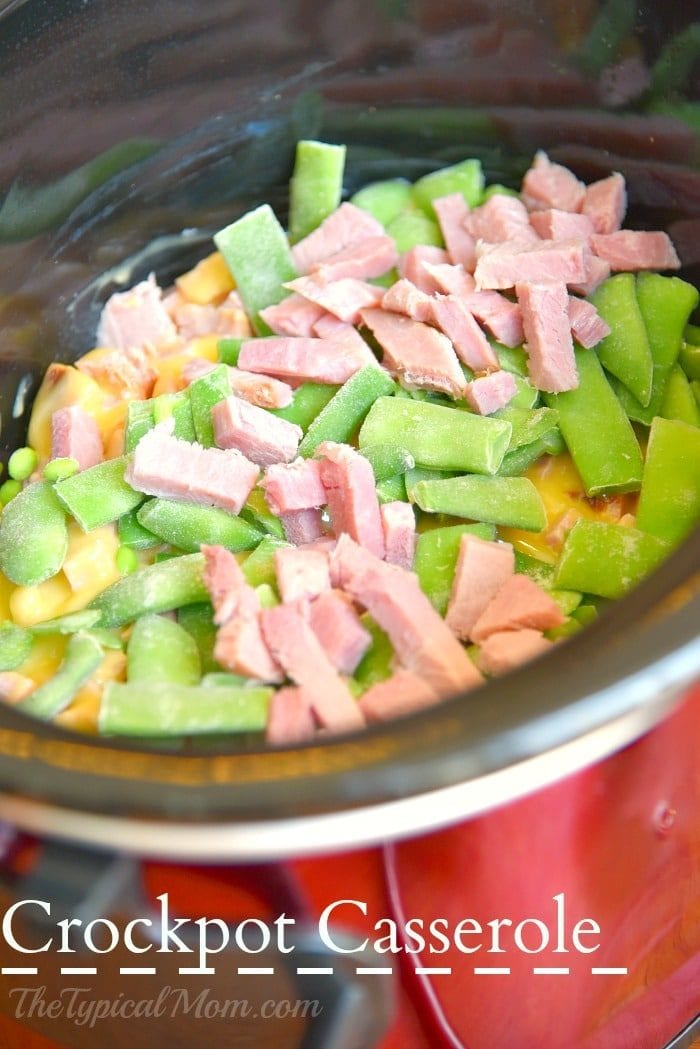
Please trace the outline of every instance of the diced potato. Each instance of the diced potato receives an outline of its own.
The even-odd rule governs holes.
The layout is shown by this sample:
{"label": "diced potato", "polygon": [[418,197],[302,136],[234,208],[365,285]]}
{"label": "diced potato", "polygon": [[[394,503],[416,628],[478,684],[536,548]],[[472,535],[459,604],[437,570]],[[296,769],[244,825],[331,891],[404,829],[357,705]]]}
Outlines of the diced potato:
{"label": "diced potato", "polygon": [[23,627],[29,627],[62,614],[65,605],[72,595],[71,588],[63,573],[59,574],[39,584],[32,586],[19,586],[15,588],[9,600],[9,611],[14,622]]}
{"label": "diced potato", "polygon": [[156,360],[155,365],[158,371],[158,376],[151,395],[155,397],[163,393],[173,393],[183,389],[186,384],[182,377],[184,369],[193,359],[202,358],[214,363],[218,363],[218,344],[222,336],[217,334],[198,337],[190,341],[185,349],[180,352],[162,356]]}
{"label": "diced potato", "polygon": [[126,654],[120,651],[108,651],[99,667],[93,676],[78,692],[69,707],[55,718],[56,723],[63,727],[82,732],[96,733],[103,686],[108,681],[124,680],[126,672]]}
{"label": "diced potato", "polygon": [[104,393],[93,379],[71,366],[59,363],[52,363],[48,368],[41,386],[34,401],[28,432],[28,441],[42,461],[49,460],[51,453],[51,423],[53,412],[61,408],[77,405],[96,416],[99,426],[99,415],[104,403]]}
{"label": "diced potato", "polygon": [[31,679],[38,686],[55,674],[62,661],[67,639],[64,635],[52,635],[36,637],[30,654],[24,662],[17,668],[17,672]]}
{"label": "diced potato", "polygon": [[176,286],[183,296],[191,302],[200,305],[207,305],[213,303],[222,298],[235,288],[235,282],[221,254],[217,251],[201,260],[194,268],[176,279]]}
{"label": "diced potato", "polygon": [[116,555],[119,545],[116,529],[114,525],[109,525],[84,533],[74,522],[69,527],[69,543],[67,556],[64,562],[63,572],[73,593],[68,593],[62,612],[66,613],[82,609],[98,594],[121,577],[116,565]]}
{"label": "diced potato", "polygon": [[5,620],[11,618],[10,605],[10,599],[15,589],[15,585],[10,582],[1,572],[0,574],[0,619]]}

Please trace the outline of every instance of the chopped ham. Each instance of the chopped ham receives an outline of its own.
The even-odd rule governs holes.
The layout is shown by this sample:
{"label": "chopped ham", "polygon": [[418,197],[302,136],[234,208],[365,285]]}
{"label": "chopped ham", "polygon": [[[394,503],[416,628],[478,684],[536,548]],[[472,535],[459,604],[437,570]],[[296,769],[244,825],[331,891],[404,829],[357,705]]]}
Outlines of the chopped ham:
{"label": "chopped ham", "polygon": [[350,446],[331,442],[324,442],[317,448],[317,454],[320,458],[320,472],[333,529],[337,535],[346,533],[378,557],[384,557],[384,542],[382,524],[372,468],[368,460]]}
{"label": "chopped ham", "polygon": [[330,313],[325,313],[314,325],[313,334],[319,338],[331,340],[334,344],[344,346],[350,350],[355,350],[368,364],[377,363],[365,341],[354,326],[346,322],[341,321]]}
{"label": "chopped ham", "polygon": [[11,704],[18,703],[36,689],[36,684],[33,679],[14,671],[5,671],[0,673],[0,702],[10,703]]}
{"label": "chopped ham", "polygon": [[399,261],[398,269],[400,276],[409,280],[421,290],[429,294],[439,289],[428,272],[426,264],[437,265],[450,263],[450,257],[444,249],[429,245],[417,245],[404,254]]}
{"label": "chopped ham", "polygon": [[234,291],[230,293],[220,305],[202,305],[193,303],[176,293],[176,300],[168,304],[168,310],[177,327],[179,336],[187,341],[211,334],[233,337],[246,337],[252,334],[251,325],[238,293]]}
{"label": "chopped ham", "polygon": [[446,294],[450,294],[460,297],[471,295],[475,290],[475,282],[471,273],[466,271],[462,266],[447,264],[433,264],[425,261],[423,267],[436,286],[437,291]]}
{"label": "chopped ham", "polygon": [[400,668],[389,678],[370,687],[360,698],[359,705],[368,723],[388,721],[434,705],[441,700],[437,692],[423,679],[416,674]]}
{"label": "chopped ham", "polygon": [[325,504],[326,496],[321,479],[320,465],[317,460],[299,458],[290,463],[272,465],[267,470],[260,486],[264,489],[267,503],[272,513],[278,516],[294,511],[317,508]]}
{"label": "chopped ham", "polygon": [[522,185],[522,193],[523,199],[529,209],[534,210],[553,208],[571,212],[580,212],[585,198],[586,187],[568,168],[550,161],[546,153],[537,151],[533,164],[524,177]]}
{"label": "chopped ham", "polygon": [[595,254],[607,261],[613,271],[666,270],[680,268],[680,261],[671,240],[665,232],[623,230],[607,234],[594,234],[591,238],[591,246]]}
{"label": "chopped ham", "polygon": [[471,639],[479,644],[492,634],[504,631],[526,628],[543,631],[562,625],[566,621],[559,607],[552,597],[526,575],[517,573],[508,578],[476,621],[471,631]]}
{"label": "chopped ham", "polygon": [[467,384],[465,395],[467,402],[474,411],[482,416],[489,415],[507,405],[517,392],[516,382],[512,374],[506,371],[500,370],[485,376],[479,377]]}
{"label": "chopped ham", "polygon": [[494,338],[506,346],[513,347],[519,346],[524,340],[521,312],[519,305],[511,301],[497,291],[476,291],[463,300],[465,305],[479,322],[490,331]]}
{"label": "chopped ham", "polygon": [[[272,377],[234,367],[228,367],[228,375],[232,392],[250,403],[262,408],[275,409],[287,407],[293,401],[293,390],[288,384]],[[194,358],[183,368],[183,379],[188,385],[210,372],[218,366],[205,358]]]}
{"label": "chopped ham", "polygon": [[557,209],[548,209],[540,211],[535,211],[530,214],[529,221],[533,228],[540,237],[546,240],[588,239],[595,230],[593,223],[587,214],[562,211]]}
{"label": "chopped ham", "polygon": [[410,504],[402,501],[393,501],[381,505],[380,510],[384,536],[385,552],[385,560],[389,563],[397,565],[408,570],[412,569],[414,559],[416,543],[416,525],[414,509]]}
{"label": "chopped ham", "polygon": [[253,615],[249,614],[236,615],[218,629],[214,649],[214,657],[219,664],[234,673],[270,684],[280,684],[285,678],[279,665],[272,655],[261,629],[260,612]]}
{"label": "chopped ham", "polygon": [[478,372],[498,367],[498,360],[484,333],[463,300],[452,296],[437,296],[433,302],[432,311],[435,324],[450,340],[458,357],[470,368]]}
{"label": "chopped ham", "polygon": [[371,237],[383,236],[385,232],[381,223],[371,215],[347,202],[342,204],[322,222],[320,226],[292,248],[293,259],[299,273],[304,274],[308,273],[314,265]]}
{"label": "chopped ham", "polygon": [[604,179],[594,182],[587,187],[582,210],[583,215],[588,218],[594,228],[594,232],[600,234],[609,234],[619,231],[625,216],[627,207],[627,196],[624,176],[617,172]]}
{"label": "chopped ham", "polygon": [[579,344],[586,348],[592,348],[610,333],[610,328],[600,315],[593,303],[569,295],[568,311],[572,334]]}
{"label": "chopped ham", "polygon": [[264,308],[260,312],[260,316],[274,334],[282,336],[286,335],[290,336],[311,337],[315,323],[324,315],[324,310],[320,307],[298,294],[292,293],[278,303]]}
{"label": "chopped ham", "polygon": [[362,320],[374,335],[383,350],[383,364],[392,373],[398,375],[406,386],[429,389],[456,397],[461,397],[466,383],[450,340],[445,335],[426,325],[406,317],[379,309],[362,310]]}
{"label": "chopped ham", "polygon": [[573,526],[580,519],[581,515],[576,509],[571,508],[562,513],[553,525],[547,529],[544,536],[545,542],[554,549],[558,551],[562,548],[566,537]]}
{"label": "chopped ham", "polygon": [[53,412],[51,420],[51,432],[52,436],[51,459],[67,457],[77,461],[82,471],[103,461],[103,447],[100,432],[94,417],[78,405],[61,408]]}
{"label": "chopped ham", "polygon": [[275,563],[278,588],[283,601],[287,603],[315,597],[330,589],[329,563],[328,555],[324,550],[304,548],[294,546],[278,548],[275,552]]}
{"label": "chopped ham", "polygon": [[528,371],[533,384],[539,389],[551,392],[561,392],[577,388],[578,380],[568,309],[568,295],[564,283],[519,283],[516,287],[518,301],[521,306],[528,358]]}
{"label": "chopped ham", "polygon": [[365,280],[381,276],[397,264],[399,256],[393,239],[385,234],[369,237],[338,252],[314,264],[310,271],[315,278],[323,282],[337,281],[342,278],[353,278]]}
{"label": "chopped ham", "polygon": [[475,239],[493,243],[499,243],[507,241],[534,242],[538,240],[537,234],[531,225],[528,211],[520,199],[511,195],[495,194],[485,203],[472,212],[467,222],[467,227]]}
{"label": "chopped ham", "polygon": [[324,651],[339,673],[346,675],[352,675],[372,642],[371,635],[363,626],[351,602],[340,590],[328,590],[317,597],[309,606],[309,622]]}
{"label": "chopped ham", "polygon": [[515,568],[514,552],[510,544],[486,541],[466,533],[461,538],[451,595],[446,616],[446,623],[458,638],[465,640],[470,638],[473,626],[506,581],[513,575]]}
{"label": "chopped ham", "polygon": [[123,351],[135,347],[159,347],[176,339],[177,331],[162,300],[162,292],[151,273],[148,279],[137,284],[127,291],[113,294],[106,303],[102,311],[98,327],[97,345]]}
{"label": "chopped ham", "polygon": [[477,659],[478,664],[482,672],[490,676],[497,676],[508,672],[549,650],[552,646],[552,642],[545,638],[540,631],[526,628],[521,630],[497,632],[490,635],[482,644]]}
{"label": "chopped ham", "polygon": [[259,468],[236,450],[208,448],[176,438],[172,434],[173,420],[169,419],[147,432],[136,445],[132,461],[125,473],[125,479],[133,488],[151,495],[192,502],[200,505],[220,507],[234,514],[239,513],[258,478]]}
{"label": "chopped ham", "polygon": [[281,462],[289,462],[295,458],[303,432],[301,428],[233,395],[214,405],[211,414],[216,444],[220,449],[235,449],[242,453],[252,462],[264,467]]}
{"label": "chopped ham", "polygon": [[353,277],[340,278],[329,283],[325,283],[314,275],[300,277],[286,283],[284,287],[293,290],[335,316],[340,320],[353,325],[359,323],[360,312],[363,308],[379,304],[384,294],[384,289]]}
{"label": "chopped ham", "polygon": [[309,508],[300,510],[286,512],[280,516],[287,541],[297,546],[309,543],[323,536],[324,532],[323,520],[320,509]]}
{"label": "chopped ham", "polygon": [[430,323],[433,317],[433,308],[434,298],[422,291],[406,278],[401,278],[386,291],[381,303],[382,309],[401,314],[421,322]]}
{"label": "chopped ham", "polygon": [[75,367],[98,383],[110,385],[119,396],[137,399],[149,398],[158,374],[154,366],[153,359],[154,351],[149,347],[128,347],[124,349],[106,350],[97,350],[76,361]]}
{"label": "chopped ham", "polygon": [[586,259],[586,243],[581,240],[539,241],[533,245],[520,242],[508,242],[501,244],[480,244],[476,247],[479,254],[475,275],[477,289],[508,289],[520,282],[536,282],[553,281],[565,283],[575,283],[587,280]]}
{"label": "chopped ham", "polygon": [[610,276],[611,268],[608,262],[589,251],[586,255],[585,263],[586,265],[586,278],[584,282],[580,283],[570,283],[569,287],[571,291],[583,296],[588,296],[592,294],[600,284]]}
{"label": "chopped ham", "polygon": [[432,205],[438,220],[451,263],[463,265],[467,270],[472,271],[476,262],[475,245],[474,238],[464,225],[469,213],[469,207],[462,193],[454,193],[433,200]]}
{"label": "chopped ham", "polygon": [[316,732],[316,725],[313,715],[310,696],[302,687],[288,686],[276,691],[271,697],[266,728],[266,742],[272,746],[281,746],[299,744],[313,738]]}
{"label": "chopped ham", "polygon": [[253,615],[257,613],[259,602],[254,588],[249,585],[237,560],[231,552],[222,546],[202,544],[201,549],[205,559],[204,582],[209,593],[214,610],[214,622],[220,626],[238,614]]}
{"label": "chopped ham", "polygon": [[343,384],[358,371],[369,364],[377,363],[368,345],[362,340],[362,346],[349,345],[332,339],[281,337],[273,337],[246,340],[242,345],[238,363],[242,369],[300,382],[307,381],[335,385]]}
{"label": "chopped ham", "polygon": [[263,634],[272,653],[294,683],[302,687],[306,693],[316,718],[321,726],[332,731],[346,731],[362,728],[365,722],[361,711],[345,683],[324,651],[310,624],[297,605],[282,605],[262,611],[260,618]]}
{"label": "chopped ham", "polygon": [[422,591],[415,574],[380,560],[346,535],[341,535],[331,556],[331,581],[365,608],[388,635],[402,665],[426,680],[438,694],[453,693],[473,687],[481,682],[481,676],[464,649]]}

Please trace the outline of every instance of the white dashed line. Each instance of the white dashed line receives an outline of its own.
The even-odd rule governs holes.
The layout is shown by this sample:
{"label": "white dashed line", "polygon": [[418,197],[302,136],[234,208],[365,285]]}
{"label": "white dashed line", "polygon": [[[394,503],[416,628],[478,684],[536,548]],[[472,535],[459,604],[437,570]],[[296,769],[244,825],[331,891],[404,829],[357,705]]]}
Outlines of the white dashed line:
{"label": "white dashed line", "polygon": [[453,970],[449,967],[440,968],[438,967],[433,968],[425,967],[416,967],[415,972],[418,975],[451,975]]}
{"label": "white dashed line", "polygon": [[97,967],[61,967],[60,971],[61,975],[97,975]]}
{"label": "white dashed line", "polygon": [[274,975],[274,968],[270,967],[239,967],[237,970],[238,975]]}
{"label": "white dashed line", "polygon": [[392,967],[356,967],[356,975],[392,975],[393,971]]}
{"label": "white dashed line", "polygon": [[121,975],[155,975],[158,970],[154,967],[120,967],[119,971]]}
{"label": "white dashed line", "polygon": [[571,970],[567,967],[535,967],[533,970],[534,975],[569,975]]}
{"label": "white dashed line", "polygon": [[591,970],[592,975],[627,975],[628,971],[627,967],[593,967]]}
{"label": "white dashed line", "polygon": [[0,971],[2,975],[38,975],[38,968],[34,967],[3,967]]}
{"label": "white dashed line", "polygon": [[299,975],[333,975],[334,971],[333,967],[297,967],[296,972]]}
{"label": "white dashed line", "polygon": [[475,975],[510,975],[511,971],[510,967],[477,967],[473,970]]}
{"label": "white dashed line", "polygon": [[182,967],[180,967],[178,971],[180,975],[213,975],[217,972],[215,968]]}

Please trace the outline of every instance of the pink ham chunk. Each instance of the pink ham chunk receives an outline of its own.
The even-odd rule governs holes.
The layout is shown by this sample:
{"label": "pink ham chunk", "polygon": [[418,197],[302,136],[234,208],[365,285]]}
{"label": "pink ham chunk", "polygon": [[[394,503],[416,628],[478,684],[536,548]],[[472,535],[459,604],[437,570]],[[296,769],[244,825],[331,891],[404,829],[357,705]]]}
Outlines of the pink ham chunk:
{"label": "pink ham chunk", "polygon": [[508,578],[476,621],[471,631],[471,639],[477,643],[481,643],[492,634],[504,631],[526,628],[542,631],[557,627],[565,623],[565,618],[556,602],[527,575],[517,573]]}
{"label": "pink ham chunk", "polygon": [[553,281],[565,283],[577,283],[587,279],[586,258],[587,245],[581,240],[541,241],[534,244],[510,243],[492,245],[482,244],[478,246],[479,258],[475,271],[476,289],[508,289],[523,281],[536,282]]}
{"label": "pink ham chunk", "polygon": [[329,562],[327,552],[317,549],[307,549],[295,547],[282,547],[275,551],[275,561],[277,582],[280,595],[285,603],[293,602],[302,599],[311,599],[330,589]]}
{"label": "pink ham chunk", "polygon": [[242,344],[238,364],[242,369],[300,382],[306,381],[339,386],[368,364],[376,364],[376,360],[368,346],[362,340],[362,346],[348,344],[330,339],[282,337],[270,337],[250,340]]}
{"label": "pink ham chunk", "polygon": [[446,616],[446,623],[456,636],[464,640],[469,640],[474,625],[503,585],[514,574],[515,560],[513,549],[509,544],[482,540],[466,532],[461,538],[452,590]]}
{"label": "pink ham chunk", "polygon": [[479,322],[491,333],[493,337],[504,345],[510,347],[515,347],[521,344],[524,338],[520,305],[511,301],[496,291],[478,291],[463,299],[465,305]]}
{"label": "pink ham chunk", "polygon": [[[293,401],[293,390],[288,384],[271,377],[243,370],[236,367],[228,367],[228,375],[231,391],[248,402],[262,408],[275,409],[287,407]],[[183,379],[189,384],[209,373],[219,366],[205,358],[193,358],[183,369]]]}
{"label": "pink ham chunk", "polygon": [[522,191],[523,200],[530,210],[554,208],[575,213],[581,211],[587,188],[568,168],[550,161],[546,153],[538,151],[531,167],[523,178]]}
{"label": "pink ham chunk", "polygon": [[362,337],[353,325],[346,322],[341,321],[330,313],[325,313],[314,325],[313,334],[319,338],[332,340],[335,345],[345,346],[349,351],[353,350],[369,364],[376,363],[375,359]]}
{"label": "pink ham chunk", "polygon": [[250,616],[256,614],[259,607],[258,597],[253,587],[248,584],[237,560],[231,552],[222,546],[202,544],[201,549],[205,559],[204,582],[210,596],[214,611],[214,622],[218,625],[222,625],[238,614]]}
{"label": "pink ham chunk", "polygon": [[509,672],[524,663],[548,651],[552,646],[552,642],[545,638],[540,631],[526,628],[521,630],[497,632],[490,635],[482,644],[477,659],[478,664],[482,672],[490,676],[496,676]]}
{"label": "pink ham chunk", "polygon": [[620,230],[626,213],[627,205],[627,196],[624,176],[619,173],[613,173],[610,177],[592,183],[587,187],[582,209],[583,215],[588,218],[594,228],[594,232],[600,234],[610,234]]}
{"label": "pink ham chunk", "polygon": [[450,340],[445,335],[426,325],[406,317],[379,309],[362,310],[362,320],[374,335],[383,350],[383,365],[393,374],[398,375],[407,387],[429,389],[456,397],[461,397],[466,383]]}
{"label": "pink ham chunk", "polygon": [[572,334],[579,344],[586,348],[591,348],[598,344],[601,340],[610,334],[610,328],[600,315],[594,305],[586,300],[569,296],[568,311]]}
{"label": "pink ham chunk", "polygon": [[517,392],[516,382],[512,374],[506,371],[500,370],[487,375],[480,377],[467,384],[465,397],[472,410],[482,416],[489,415],[507,405]]}
{"label": "pink ham chunk", "polygon": [[594,234],[591,238],[591,246],[596,255],[608,262],[613,271],[665,270],[680,268],[680,261],[671,240],[665,232],[623,230],[607,234]]}
{"label": "pink ham chunk", "polygon": [[568,309],[569,298],[564,284],[548,283],[544,284],[525,283],[516,285],[518,301],[521,306],[528,358],[528,373],[534,385],[539,389],[549,392],[561,392],[577,388],[578,380]]}
{"label": "pink ham chunk", "polygon": [[355,278],[361,280],[367,280],[381,276],[397,264],[399,256],[393,239],[385,234],[367,238],[356,244],[351,245],[313,265],[310,271],[315,278],[325,283],[343,278]]}
{"label": "pink ham chunk", "polygon": [[439,695],[453,693],[473,687],[481,682],[481,676],[462,646],[420,588],[416,575],[397,566],[385,563],[345,535],[340,537],[331,556],[331,581],[365,608],[388,635],[402,666],[425,679]]}
{"label": "pink ham chunk", "polygon": [[326,284],[314,275],[297,278],[287,283],[283,286],[295,291],[342,321],[353,325],[359,323],[360,313],[363,308],[380,304],[385,289],[352,277],[341,278]]}
{"label": "pink ham chunk", "polygon": [[446,264],[434,264],[426,262],[423,267],[435,285],[437,291],[446,294],[450,294],[460,297],[468,296],[475,291],[475,282],[471,273],[466,271],[462,266]]}
{"label": "pink ham chunk", "polygon": [[434,705],[440,701],[440,697],[430,685],[416,674],[400,668],[389,678],[370,687],[360,698],[359,705],[368,723],[376,723],[394,719]]}
{"label": "pink ham chunk", "polygon": [[385,232],[380,222],[372,216],[349,202],[345,202],[323,221],[320,226],[293,247],[292,252],[295,265],[300,274],[307,274],[314,265],[371,237],[383,236]]}
{"label": "pink ham chunk", "polygon": [[530,213],[529,221],[533,228],[540,237],[546,240],[588,239],[595,230],[593,223],[586,214],[568,212],[555,209],[540,210]]}
{"label": "pink ham chunk", "polygon": [[173,341],[177,335],[177,330],[163,302],[161,290],[152,274],[148,279],[137,284],[128,291],[112,294],[102,310],[97,333],[97,342],[99,346],[121,350],[133,347],[158,347]]}
{"label": "pink ham chunk", "polygon": [[589,251],[586,256],[586,279],[581,283],[569,283],[569,290],[583,296],[588,296],[592,294],[600,284],[610,276],[611,268],[608,262]]}
{"label": "pink ham chunk", "polygon": [[422,291],[406,278],[401,278],[386,291],[381,304],[384,310],[401,314],[418,321],[430,323],[433,317],[433,297]]}
{"label": "pink ham chunk", "polygon": [[362,728],[365,723],[364,716],[345,683],[324,651],[310,624],[297,605],[281,605],[263,611],[260,618],[264,637],[274,656],[292,681],[303,688],[308,697],[316,719],[321,726],[334,732],[348,731]]}
{"label": "pink ham chunk", "polygon": [[466,270],[472,271],[476,262],[475,245],[475,239],[465,226],[465,221],[469,215],[469,207],[462,193],[456,193],[434,199],[432,205],[438,220],[451,263],[463,265]]}
{"label": "pink ham chunk", "polygon": [[317,460],[299,458],[290,463],[273,465],[268,468],[260,485],[264,490],[267,503],[272,513],[278,516],[294,511],[320,507],[326,503],[326,496],[321,479],[320,465]]}
{"label": "pink ham chunk", "polygon": [[324,526],[320,509],[306,509],[286,512],[280,516],[287,541],[298,546],[314,541],[324,535]]}
{"label": "pink ham chunk", "polygon": [[292,293],[277,304],[266,307],[260,311],[260,316],[275,335],[283,335],[307,337],[312,336],[315,323],[324,315],[324,310],[320,307],[298,294]]}
{"label": "pink ham chunk", "polygon": [[478,372],[498,367],[498,360],[484,333],[463,300],[453,296],[437,296],[433,302],[432,311],[434,322],[437,326],[451,342],[458,357],[471,369]]}
{"label": "pink ham chunk", "polygon": [[320,458],[320,474],[325,493],[333,529],[337,535],[346,533],[381,559],[384,555],[384,541],[382,524],[372,468],[367,459],[350,446],[331,442],[324,442],[317,448],[317,454]]}
{"label": "pink ham chunk", "polygon": [[295,458],[303,432],[301,428],[233,395],[216,404],[211,413],[216,445],[223,449],[235,449],[242,453],[252,462],[264,467],[281,462],[290,462]]}
{"label": "pink ham chunk", "polygon": [[371,635],[363,626],[351,602],[340,590],[327,590],[310,603],[308,614],[310,624],[329,660],[341,674],[352,675],[372,642]]}
{"label": "pink ham chunk", "polygon": [[158,376],[154,360],[156,352],[151,346],[110,350],[95,357],[88,355],[78,360],[75,366],[79,371],[100,383],[118,390],[120,395],[128,399],[144,399],[149,397]]}
{"label": "pink ham chunk", "polygon": [[146,494],[222,508],[234,514],[239,513],[258,478],[259,468],[238,451],[204,447],[174,437],[172,431],[174,423],[172,418],[156,426],[142,437],[136,446],[131,463],[125,473],[125,479],[133,488]]}
{"label": "pink ham chunk", "polygon": [[385,552],[385,560],[389,563],[397,565],[408,570],[412,569],[415,554],[416,540],[416,527],[415,514],[412,506],[408,503],[401,501],[393,501],[383,504],[380,508],[380,512],[384,534]]}
{"label": "pink ham chunk", "polygon": [[189,302],[177,292],[174,301],[168,302],[168,310],[177,327],[179,336],[187,341],[211,334],[233,337],[243,337],[252,335],[251,325],[239,295],[235,291],[230,293],[220,305],[201,305]]}
{"label": "pink ham chunk", "polygon": [[450,264],[450,257],[444,249],[429,245],[417,245],[404,254],[399,261],[398,269],[400,276],[409,280],[421,290],[429,294],[439,289],[429,274],[426,264],[437,265]]}
{"label": "pink ham chunk", "polygon": [[530,223],[530,217],[524,204],[516,197],[504,194],[495,194],[484,204],[471,213],[467,222],[467,227],[476,239],[496,244],[507,241],[536,242],[538,238]]}
{"label": "pink ham chunk", "polygon": [[266,742],[271,746],[290,746],[304,742],[313,738],[316,732],[316,726],[309,694],[304,689],[293,686],[287,686],[276,691],[271,697],[266,728]]}
{"label": "pink ham chunk", "polygon": [[77,461],[82,471],[103,461],[103,445],[99,429],[93,416],[77,405],[54,410],[51,420],[51,432],[52,436],[51,459],[67,457]]}
{"label": "pink ham chunk", "polygon": [[246,614],[236,615],[218,629],[214,649],[214,659],[230,672],[268,684],[280,684],[284,679],[284,675],[279,665],[272,655],[261,629],[260,612],[254,614]]}

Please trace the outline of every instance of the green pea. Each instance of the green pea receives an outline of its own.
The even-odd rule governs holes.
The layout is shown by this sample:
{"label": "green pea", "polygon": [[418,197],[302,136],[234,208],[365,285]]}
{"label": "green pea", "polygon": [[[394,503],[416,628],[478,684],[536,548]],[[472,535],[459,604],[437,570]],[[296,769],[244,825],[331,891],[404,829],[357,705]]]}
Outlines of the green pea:
{"label": "green pea", "polygon": [[65,479],[72,476],[79,471],[79,464],[77,460],[69,457],[60,457],[50,461],[44,468],[43,475],[46,480],[54,482]]}
{"label": "green pea", "polygon": [[17,481],[23,481],[29,478],[36,468],[38,461],[37,453],[31,447],[23,447],[13,452],[8,461],[8,472],[11,478]]}
{"label": "green pea", "polygon": [[22,484],[18,481],[13,479],[9,479],[0,486],[0,502],[4,507],[13,500],[22,491]]}
{"label": "green pea", "polygon": [[134,550],[127,546],[120,546],[117,551],[115,557],[116,566],[121,575],[127,575],[137,570],[139,566],[139,560]]}

